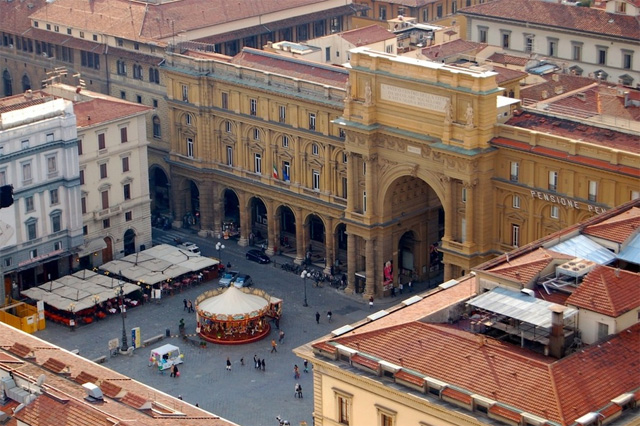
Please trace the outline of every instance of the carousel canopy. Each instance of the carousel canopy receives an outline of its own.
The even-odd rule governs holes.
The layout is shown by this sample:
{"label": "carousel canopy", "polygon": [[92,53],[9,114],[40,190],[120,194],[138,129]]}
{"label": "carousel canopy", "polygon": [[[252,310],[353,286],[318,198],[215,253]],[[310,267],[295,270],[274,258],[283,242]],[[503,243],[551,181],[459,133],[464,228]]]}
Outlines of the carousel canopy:
{"label": "carousel canopy", "polygon": [[269,302],[265,299],[259,296],[245,293],[231,285],[227,290],[220,295],[203,300],[198,307],[199,310],[210,313],[213,315],[229,315],[233,316],[247,314],[254,312],[259,312],[267,307]]}

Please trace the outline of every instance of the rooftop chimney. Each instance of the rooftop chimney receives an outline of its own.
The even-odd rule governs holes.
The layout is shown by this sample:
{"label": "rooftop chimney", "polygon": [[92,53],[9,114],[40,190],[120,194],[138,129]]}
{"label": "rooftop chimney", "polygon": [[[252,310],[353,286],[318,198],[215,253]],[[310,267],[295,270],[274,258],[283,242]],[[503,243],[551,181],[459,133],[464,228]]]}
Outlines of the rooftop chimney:
{"label": "rooftop chimney", "polygon": [[566,309],[565,306],[554,304],[549,309],[551,310],[552,320],[551,333],[549,337],[549,347],[550,355],[559,359],[563,356],[564,348],[564,319],[563,314]]}

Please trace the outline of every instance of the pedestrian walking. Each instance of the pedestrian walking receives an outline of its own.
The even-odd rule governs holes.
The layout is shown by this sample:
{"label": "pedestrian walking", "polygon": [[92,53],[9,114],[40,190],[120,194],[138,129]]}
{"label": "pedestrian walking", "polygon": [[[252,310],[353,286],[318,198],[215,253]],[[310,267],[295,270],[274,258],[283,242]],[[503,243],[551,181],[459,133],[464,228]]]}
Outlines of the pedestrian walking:
{"label": "pedestrian walking", "polygon": [[373,305],[374,299],[372,295],[369,299],[369,308],[372,309],[373,307]]}
{"label": "pedestrian walking", "polygon": [[328,311],[327,314],[328,322],[331,323],[332,316],[332,312],[330,311]]}
{"label": "pedestrian walking", "polygon": [[299,379],[300,377],[299,371],[299,367],[296,365],[294,365],[294,379]]}
{"label": "pedestrian walking", "polygon": [[308,373],[308,360],[304,359],[303,362],[304,370],[302,370],[306,373]]}
{"label": "pedestrian walking", "polygon": [[279,330],[279,318],[275,318],[275,325],[278,330]]}
{"label": "pedestrian walking", "polygon": [[179,377],[179,371],[177,365],[178,364],[174,364],[171,368],[171,372],[170,377]]}
{"label": "pedestrian walking", "polygon": [[410,294],[412,291],[413,285],[412,280],[408,280],[410,281],[407,283],[408,290]]}
{"label": "pedestrian walking", "polygon": [[261,365],[262,371],[265,371],[265,367],[266,365],[264,357],[261,361]]}
{"label": "pedestrian walking", "polygon": [[276,339],[272,339],[271,344],[272,348],[271,353],[276,352],[277,354],[277,344],[275,340]]}
{"label": "pedestrian walking", "polygon": [[184,306],[183,311],[187,310],[188,308],[188,306],[187,299],[185,299],[183,300]]}
{"label": "pedestrian walking", "polygon": [[187,312],[189,313],[194,312],[193,306],[193,302],[190,300],[188,300],[187,303]]}
{"label": "pedestrian walking", "polygon": [[295,391],[298,398],[303,398],[302,391],[302,386],[298,383],[296,383]]}
{"label": "pedestrian walking", "polygon": [[253,360],[254,362],[254,368],[256,369],[260,368],[259,359],[257,358],[257,354],[254,354]]}
{"label": "pedestrian walking", "polygon": [[242,356],[240,359],[241,366],[244,366],[245,365],[244,360],[244,359]]}
{"label": "pedestrian walking", "polygon": [[320,313],[318,312],[317,311],[315,315],[316,319],[316,323],[319,324],[320,318]]}
{"label": "pedestrian walking", "polygon": [[391,294],[391,297],[395,297],[395,288],[392,284],[391,286],[391,291],[390,289]]}
{"label": "pedestrian walking", "polygon": [[231,365],[232,365],[229,357],[227,357],[226,362],[226,370],[230,371],[231,369]]}
{"label": "pedestrian walking", "polygon": [[279,333],[279,343],[282,344],[284,340],[285,334],[285,332],[281,330]]}

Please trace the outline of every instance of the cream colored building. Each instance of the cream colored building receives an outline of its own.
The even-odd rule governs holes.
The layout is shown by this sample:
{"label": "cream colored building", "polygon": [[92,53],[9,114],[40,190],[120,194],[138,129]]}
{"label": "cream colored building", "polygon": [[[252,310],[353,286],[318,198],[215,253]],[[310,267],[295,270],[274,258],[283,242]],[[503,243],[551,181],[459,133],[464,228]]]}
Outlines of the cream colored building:
{"label": "cream colored building", "polygon": [[[497,124],[497,97],[505,91],[496,83],[497,73],[484,69],[468,69],[358,48],[351,51],[351,62],[348,70],[249,49],[233,58],[193,52],[171,55],[163,66],[170,82],[168,91],[172,131],[171,157],[173,210],[179,216],[199,206],[202,235],[238,235],[240,245],[248,244],[251,234],[264,237],[269,253],[282,250],[300,264],[307,258],[329,271],[333,264],[348,277],[347,291],[362,292],[364,297],[384,294],[401,281],[436,277],[444,267],[444,280],[462,276],[475,265],[634,198],[639,175],[639,154],[634,148],[637,135],[528,111]],[[608,143],[598,143],[604,133]]]}
{"label": "cream colored building", "polygon": [[149,143],[146,132],[146,118],[150,111],[148,107],[84,90],[77,90],[73,87],[57,84],[45,88],[48,93],[72,99],[74,103],[74,111],[77,116],[79,165],[81,188],[80,209],[82,214],[84,242],[74,258],[74,268],[90,268],[120,257],[151,247],[150,205],[147,150]]}

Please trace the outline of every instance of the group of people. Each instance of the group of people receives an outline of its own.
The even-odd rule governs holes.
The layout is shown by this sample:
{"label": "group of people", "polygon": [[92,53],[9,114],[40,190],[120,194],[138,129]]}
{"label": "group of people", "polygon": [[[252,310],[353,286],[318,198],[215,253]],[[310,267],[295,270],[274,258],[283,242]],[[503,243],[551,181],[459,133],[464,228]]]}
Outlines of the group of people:
{"label": "group of people", "polygon": [[[332,312],[330,311],[327,312],[327,316],[328,322],[330,322],[331,324],[332,318]],[[320,320],[320,316],[321,316],[319,312],[316,312],[315,316],[316,320],[316,323],[319,324]]]}
{"label": "group of people", "polygon": [[194,312],[193,303],[191,300],[184,299],[183,302],[184,306],[183,311],[185,310],[189,313],[190,313]]}
{"label": "group of people", "polygon": [[260,370],[265,371],[266,363],[265,364],[265,359],[261,359],[257,357],[257,354],[255,354],[253,360],[254,358],[254,368]]}

